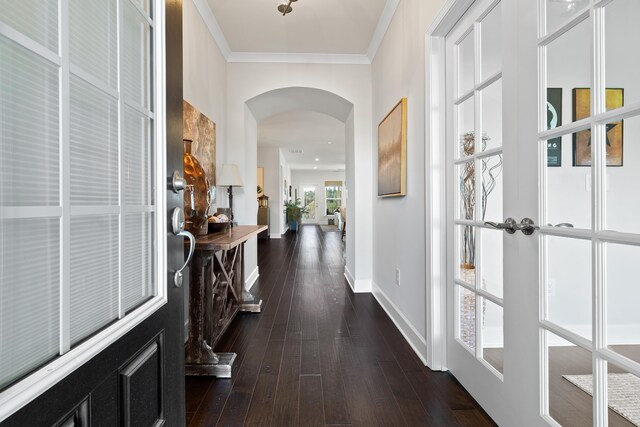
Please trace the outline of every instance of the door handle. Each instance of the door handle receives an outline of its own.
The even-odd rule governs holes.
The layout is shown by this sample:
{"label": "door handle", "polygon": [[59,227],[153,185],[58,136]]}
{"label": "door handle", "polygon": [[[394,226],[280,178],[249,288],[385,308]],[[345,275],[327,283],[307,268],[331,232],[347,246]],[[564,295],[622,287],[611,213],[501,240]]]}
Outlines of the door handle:
{"label": "door handle", "polygon": [[535,225],[533,220],[529,218],[524,218],[521,222],[520,224],[516,224],[515,228],[516,230],[520,230],[526,235],[531,235],[535,232],[533,231],[539,230],[539,227]]}
{"label": "door handle", "polygon": [[187,186],[187,183],[185,178],[181,176],[179,171],[175,170],[172,175],[171,184],[171,189],[174,193],[178,193],[185,190]]}
{"label": "door handle", "polygon": [[504,222],[500,223],[492,222],[485,222],[484,224],[489,227],[500,230],[504,230],[509,234],[513,234],[516,232],[518,224],[516,222],[513,218],[507,218]]}
{"label": "door handle", "polygon": [[183,210],[177,207],[173,209],[172,218],[172,233],[176,236],[180,236],[187,237],[190,241],[190,247],[188,255],[183,266],[174,273],[174,287],[181,287],[183,282],[183,272],[190,262],[193,256],[195,250],[196,242],[195,238],[191,232],[184,230],[185,223]]}

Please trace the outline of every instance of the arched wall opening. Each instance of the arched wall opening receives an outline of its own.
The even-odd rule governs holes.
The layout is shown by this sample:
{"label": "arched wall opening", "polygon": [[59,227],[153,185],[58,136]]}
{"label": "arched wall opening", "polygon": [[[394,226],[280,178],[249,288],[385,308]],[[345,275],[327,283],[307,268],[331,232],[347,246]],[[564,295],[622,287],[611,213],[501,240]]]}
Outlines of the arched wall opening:
{"label": "arched wall opening", "polygon": [[[258,123],[274,115],[296,111],[311,111],[331,116],[345,124],[345,147],[347,224],[345,274],[355,292],[370,292],[371,264],[371,179],[370,175],[371,159],[357,152],[355,113],[357,106],[345,98],[335,93],[322,89],[310,87],[282,87],[260,93],[247,99],[243,104],[242,140],[238,141],[239,135],[235,139],[236,148],[227,151],[226,161],[239,164],[245,182],[242,190],[234,194],[234,209],[236,217],[241,223],[255,223],[257,214],[257,204],[255,199],[258,134]],[[245,250],[246,285],[251,286],[257,276],[257,241],[248,241]],[[240,150],[240,141],[244,149]]]}

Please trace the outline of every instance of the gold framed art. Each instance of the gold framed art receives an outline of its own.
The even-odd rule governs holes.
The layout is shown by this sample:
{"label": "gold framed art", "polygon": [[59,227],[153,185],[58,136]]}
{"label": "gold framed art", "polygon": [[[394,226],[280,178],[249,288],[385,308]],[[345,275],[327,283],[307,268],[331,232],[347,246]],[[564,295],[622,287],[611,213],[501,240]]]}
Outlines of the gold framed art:
{"label": "gold framed art", "polygon": [[407,144],[407,98],[402,98],[385,117],[378,126],[378,197],[398,197],[406,195],[406,166]]}

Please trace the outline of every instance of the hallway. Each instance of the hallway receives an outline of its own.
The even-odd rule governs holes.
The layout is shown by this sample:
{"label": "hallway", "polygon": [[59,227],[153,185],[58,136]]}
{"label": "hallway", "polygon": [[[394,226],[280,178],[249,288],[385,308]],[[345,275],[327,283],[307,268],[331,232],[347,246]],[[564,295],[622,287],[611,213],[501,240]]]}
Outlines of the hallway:
{"label": "hallway", "polygon": [[242,314],[236,318],[215,350],[221,352],[233,351],[238,354],[230,381],[199,377],[186,377],[186,414],[188,426],[294,425],[313,426],[333,425],[390,426],[488,426],[494,424],[479,406],[449,373],[432,372],[423,365],[371,294],[353,294],[343,276],[344,266],[343,245],[337,232],[322,232],[318,226],[303,226],[298,235],[288,233],[284,239],[259,240],[259,266],[261,275],[251,291],[263,300],[262,314]]}

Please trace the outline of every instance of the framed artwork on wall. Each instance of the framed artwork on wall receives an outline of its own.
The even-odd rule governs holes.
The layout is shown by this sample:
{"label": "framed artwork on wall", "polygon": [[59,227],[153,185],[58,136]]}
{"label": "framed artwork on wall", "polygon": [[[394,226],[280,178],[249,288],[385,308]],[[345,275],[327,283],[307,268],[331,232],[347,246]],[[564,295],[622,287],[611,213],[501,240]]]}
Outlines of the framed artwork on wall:
{"label": "framed artwork on wall", "polygon": [[[554,129],[562,125],[562,88],[547,88],[547,129],[549,130]],[[547,141],[547,167],[558,167],[562,166],[562,137],[557,137]]]}
{"label": "framed artwork on wall", "polygon": [[397,197],[406,195],[406,164],[407,142],[407,98],[402,98],[382,121],[379,125],[378,130],[378,197]]}
{"label": "framed artwork on wall", "polygon": [[[606,124],[606,166],[623,166],[623,121],[614,122]],[[590,128],[573,134],[573,166],[592,166],[591,142],[592,137]],[[574,121],[586,118],[590,116],[590,88],[577,88],[573,90],[573,116]],[[607,111],[622,107],[624,104],[624,90],[620,88],[606,88],[606,107]]]}

